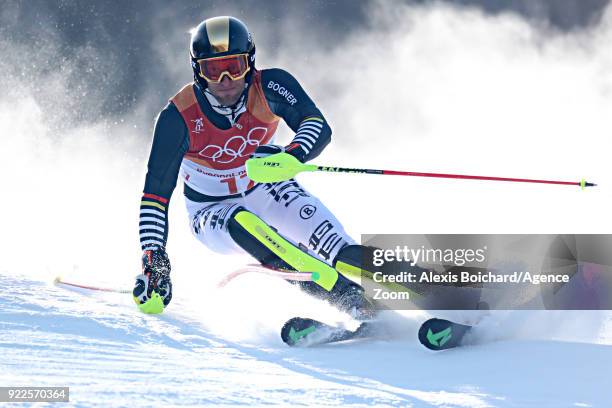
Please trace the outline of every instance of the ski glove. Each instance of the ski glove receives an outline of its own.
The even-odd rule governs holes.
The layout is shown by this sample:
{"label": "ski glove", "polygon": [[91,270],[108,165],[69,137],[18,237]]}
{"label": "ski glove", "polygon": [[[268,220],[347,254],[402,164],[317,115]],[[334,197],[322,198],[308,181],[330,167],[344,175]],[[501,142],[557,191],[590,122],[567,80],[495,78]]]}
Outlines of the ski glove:
{"label": "ski glove", "polygon": [[298,143],[294,143],[284,147],[279,145],[269,144],[258,146],[254,153],[249,158],[261,158],[270,156],[276,154],[283,153],[287,153],[293,156],[303,163],[304,162],[305,152]]}
{"label": "ski glove", "polygon": [[285,147],[270,144],[259,146],[246,162],[247,177],[256,182],[269,183],[285,181],[293,178],[300,172],[304,171],[308,168],[313,167],[302,163],[303,151],[299,145],[295,144]]}
{"label": "ski glove", "polygon": [[[160,248],[153,250],[144,250],[142,258],[142,274],[137,276],[133,294],[134,300],[141,310],[147,313],[159,313],[170,303],[172,296],[172,285],[170,277],[171,265],[165,250]],[[146,306],[147,302],[154,298],[160,298],[163,302],[163,308],[157,307],[153,309],[153,305]]]}

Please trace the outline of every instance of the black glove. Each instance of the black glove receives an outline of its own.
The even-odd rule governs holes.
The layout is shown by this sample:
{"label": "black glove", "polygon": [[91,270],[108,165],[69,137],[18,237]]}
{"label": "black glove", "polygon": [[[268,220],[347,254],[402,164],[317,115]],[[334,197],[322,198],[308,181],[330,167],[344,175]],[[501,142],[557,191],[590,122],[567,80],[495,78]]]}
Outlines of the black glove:
{"label": "black glove", "polygon": [[162,297],[165,308],[170,302],[172,297],[172,285],[170,277],[171,266],[167,253],[162,249],[144,250],[142,258],[142,274],[137,276],[135,286],[133,290],[134,301],[138,304],[146,303],[151,297],[154,290]]}
{"label": "black glove", "polygon": [[249,158],[260,158],[265,157],[276,154],[285,152],[297,158],[300,162],[304,162],[305,152],[298,143],[293,143],[284,147],[279,145],[269,144],[258,146],[254,153]]}

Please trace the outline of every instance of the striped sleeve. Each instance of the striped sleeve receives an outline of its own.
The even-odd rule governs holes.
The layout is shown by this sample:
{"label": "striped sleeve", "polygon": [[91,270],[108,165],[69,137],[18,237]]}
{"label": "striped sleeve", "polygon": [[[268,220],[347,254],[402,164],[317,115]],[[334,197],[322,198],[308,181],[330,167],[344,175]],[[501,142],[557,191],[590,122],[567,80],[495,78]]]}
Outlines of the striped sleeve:
{"label": "striped sleeve", "polygon": [[167,209],[169,200],[160,196],[152,194],[144,193],[142,197],[140,208],[140,215],[139,230],[141,247],[143,251],[152,249],[165,248],[168,234],[168,228]]}
{"label": "striped sleeve", "polygon": [[301,121],[296,133],[290,145],[298,144],[304,152],[305,161],[319,154],[322,149],[329,143],[329,128],[323,118],[318,116],[310,116]]}

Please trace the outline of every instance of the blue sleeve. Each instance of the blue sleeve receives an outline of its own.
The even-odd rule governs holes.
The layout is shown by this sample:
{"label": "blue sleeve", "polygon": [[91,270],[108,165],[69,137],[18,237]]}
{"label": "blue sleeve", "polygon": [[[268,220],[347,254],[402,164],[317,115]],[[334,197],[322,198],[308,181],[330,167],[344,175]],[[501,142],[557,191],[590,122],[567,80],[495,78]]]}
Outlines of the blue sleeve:
{"label": "blue sleeve", "polygon": [[189,147],[189,136],[187,128],[180,114],[175,106],[170,102],[160,113],[156,121],[152,145],[148,162],[148,169],[145,184],[145,191],[165,197],[169,199],[176,185],[181,162]]}
{"label": "blue sleeve", "polygon": [[148,249],[165,248],[168,234],[168,207],[170,199],[177,182],[180,166],[183,158],[189,147],[189,138],[188,131],[180,114],[174,105],[170,103],[161,111],[156,121],[152,145],[148,163],[148,169],[140,209],[140,217],[139,228],[141,249]]}
{"label": "blue sleeve", "polygon": [[331,129],[321,112],[292,75],[281,69],[267,69],[261,71],[262,86],[267,101],[273,113],[282,118],[292,130],[296,133],[291,143],[292,147],[299,147],[300,152],[296,155],[303,163],[318,156],[331,140]]}

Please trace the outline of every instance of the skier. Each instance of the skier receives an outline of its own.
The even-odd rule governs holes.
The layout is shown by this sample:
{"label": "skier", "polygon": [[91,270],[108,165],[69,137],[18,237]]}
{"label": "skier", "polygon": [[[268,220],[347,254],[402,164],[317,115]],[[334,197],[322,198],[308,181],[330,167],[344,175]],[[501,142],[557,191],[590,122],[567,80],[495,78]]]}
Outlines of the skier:
{"label": "skier", "polygon": [[[336,217],[318,200],[293,179],[275,183],[255,183],[247,177],[245,163],[250,157],[259,158],[275,155],[291,155],[303,163],[317,157],[330,141],[331,129],[323,115],[292,75],[280,68],[257,70],[255,63],[255,43],[245,24],[233,17],[224,16],[206,19],[192,31],[190,53],[194,79],[173,96],[157,118],[140,211],[140,240],[142,251],[142,274],[137,276],[133,294],[136,304],[143,309],[156,302],[160,312],[172,299],[171,266],[165,249],[168,235],[168,206],[179,175],[184,184],[184,193],[192,231],[198,240],[215,252],[229,254],[245,251],[266,266],[311,272],[323,272],[321,280],[302,284],[308,292],[327,299],[342,310],[365,316],[371,312],[371,304],[363,297],[363,288],[337,271],[350,271],[361,266],[365,247],[358,245],[349,237]],[[275,144],[274,133],[281,118],[296,134],[285,147]]]}

